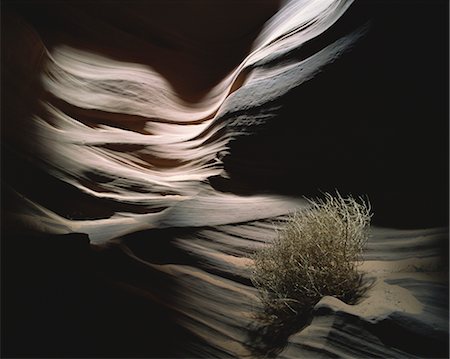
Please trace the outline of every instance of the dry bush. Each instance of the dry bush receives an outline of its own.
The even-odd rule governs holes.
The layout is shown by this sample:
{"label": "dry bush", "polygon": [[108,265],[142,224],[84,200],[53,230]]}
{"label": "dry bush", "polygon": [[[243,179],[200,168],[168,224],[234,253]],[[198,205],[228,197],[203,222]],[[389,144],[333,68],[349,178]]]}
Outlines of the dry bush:
{"label": "dry bush", "polygon": [[371,216],[370,206],[361,199],[358,201],[351,197],[343,198],[338,193],[335,197],[327,193],[324,199],[312,201],[309,208],[294,213],[283,227],[278,229],[278,235],[272,244],[256,253],[253,258],[254,262],[252,281],[259,292],[264,305],[266,318],[282,321],[293,316],[303,316],[311,311],[314,305],[324,296],[333,296],[350,304],[355,302],[363,292],[362,275],[358,270],[361,259],[362,250],[367,240]]}

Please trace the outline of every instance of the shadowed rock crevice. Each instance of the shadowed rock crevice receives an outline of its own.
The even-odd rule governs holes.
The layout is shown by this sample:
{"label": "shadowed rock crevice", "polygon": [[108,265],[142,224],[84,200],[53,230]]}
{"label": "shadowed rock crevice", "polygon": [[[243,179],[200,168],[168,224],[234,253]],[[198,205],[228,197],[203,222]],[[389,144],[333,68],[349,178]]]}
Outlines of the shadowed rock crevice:
{"label": "shadowed rock crevice", "polygon": [[[236,114],[236,118],[247,124],[245,136],[237,137],[230,143],[229,153],[224,159],[224,166],[229,178],[213,178],[212,184],[220,190],[246,194],[253,193],[280,193],[313,196],[338,189],[344,194],[367,194],[377,210],[373,220],[376,225],[406,228],[420,228],[448,225],[448,123],[442,114],[448,113],[446,81],[442,74],[447,73],[445,48],[429,42],[418,47],[414,42],[424,30],[430,35],[445,32],[443,16],[437,14],[437,5],[423,6],[417,3],[408,5],[409,16],[404,18],[402,3],[391,4],[389,11],[382,11],[383,6],[369,1],[355,2],[338,23],[309,44],[321,49],[334,41],[335,29],[339,32],[346,24],[364,23],[364,19],[370,19],[370,25],[365,35],[337,60],[327,66],[311,80],[303,83],[269,105],[253,109],[246,114]],[[417,20],[423,16],[440,19],[425,29],[417,26]],[[300,47],[291,57],[303,57],[304,48]],[[405,21],[400,27],[397,21],[400,17]],[[425,88],[432,92],[433,96],[424,94]],[[414,58],[410,56],[412,49],[416,49]],[[259,121],[264,116],[268,121]]]}

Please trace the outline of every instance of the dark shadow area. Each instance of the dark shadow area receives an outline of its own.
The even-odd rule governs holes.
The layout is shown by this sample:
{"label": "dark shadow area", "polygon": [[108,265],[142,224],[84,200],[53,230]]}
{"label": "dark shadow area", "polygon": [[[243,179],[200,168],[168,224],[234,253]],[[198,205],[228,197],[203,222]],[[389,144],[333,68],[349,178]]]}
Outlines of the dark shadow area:
{"label": "dark shadow area", "polygon": [[12,12],[22,17],[35,28],[48,48],[63,44],[98,53],[122,61],[148,64],[165,77],[184,100],[194,102],[199,100],[246,56],[265,22],[277,11],[280,5],[280,0],[270,0],[256,1],[250,0],[213,2],[205,0],[160,0],[123,2],[119,1],[56,1],[34,0],[17,2],[12,0],[2,2],[2,10]]}
{"label": "dark shadow area", "polygon": [[392,319],[386,319],[373,326],[366,326],[367,330],[375,334],[385,345],[397,348],[412,355],[427,358],[448,358],[449,354],[449,339],[447,333],[439,333],[442,335],[427,335],[423,332],[417,333],[406,325],[402,325],[398,322]]}
{"label": "dark shadow area", "polygon": [[[30,200],[41,205],[66,218],[75,220],[82,219],[89,219],[110,218],[115,212],[126,211],[137,213],[148,213],[159,210],[156,208],[151,209],[144,205],[120,203],[110,199],[105,199],[97,198],[81,191],[77,188],[45,172],[26,156],[12,151],[6,146],[2,146],[2,161],[3,183],[5,187],[2,189],[3,193],[3,209],[8,211],[17,206],[17,195],[14,194],[13,189]],[[86,181],[88,186],[94,183]],[[98,177],[93,179],[98,181]]]}
{"label": "dark shadow area", "polygon": [[247,344],[252,353],[257,357],[262,357],[275,358],[279,354],[280,354],[287,344],[290,336],[303,329],[311,323],[313,317],[312,312],[306,312],[298,315],[289,315],[285,317],[271,318],[263,313],[258,313],[256,320],[252,323],[248,329],[248,340]]}
{"label": "dark shadow area", "polygon": [[367,330],[375,334],[385,345],[397,348],[405,352],[415,356],[427,358],[448,358],[449,354],[449,338],[447,333],[441,333],[431,332],[431,330],[427,336],[427,329],[420,332],[415,331],[413,319],[408,325],[392,318],[388,318],[372,326],[365,325]]}
{"label": "dark shadow area", "polygon": [[[370,20],[369,32],[350,51],[328,66],[313,79],[291,91],[278,102],[270,104],[269,112],[276,115],[264,125],[248,131],[249,135],[236,138],[230,145],[230,154],[224,158],[224,166],[231,179],[214,178],[210,181],[217,189],[245,194],[258,193],[282,193],[292,195],[317,196],[322,191],[334,192],[336,188],[342,194],[367,195],[374,209],[373,224],[381,226],[415,228],[448,225],[448,4],[439,1],[417,2],[394,1],[387,6],[384,2],[360,1],[355,3],[346,15],[315,42],[291,56],[300,59],[333,42],[339,32],[359,26]],[[263,113],[268,109],[261,108],[246,114],[250,117]]]}
{"label": "dark shadow area", "polygon": [[191,227],[178,228],[177,226],[172,228],[148,230],[134,233],[122,237],[122,240],[130,250],[134,253],[141,259],[146,262],[157,264],[179,264],[196,266],[198,259],[194,257],[173,243],[175,238],[182,238],[186,236],[194,236],[199,229]]}
{"label": "dark shadow area", "polygon": [[[176,303],[174,292],[176,285],[171,278],[131,259],[116,244],[105,248],[91,247],[87,235],[79,234],[66,235],[24,236],[2,235],[2,357],[188,357],[187,344],[200,339],[194,338],[178,325],[176,315],[168,308]],[[160,257],[170,261],[174,250],[159,252]],[[147,243],[151,243],[153,238],[148,238]]]}

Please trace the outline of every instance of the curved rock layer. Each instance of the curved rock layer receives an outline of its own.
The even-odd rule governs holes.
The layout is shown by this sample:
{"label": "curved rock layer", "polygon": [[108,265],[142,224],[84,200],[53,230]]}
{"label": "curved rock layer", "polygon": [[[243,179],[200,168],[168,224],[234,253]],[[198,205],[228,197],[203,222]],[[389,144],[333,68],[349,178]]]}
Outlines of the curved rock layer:
{"label": "curved rock layer", "polygon": [[[151,254],[139,245],[143,238],[130,238],[119,244],[125,254],[137,261],[165,274],[176,282],[174,300],[170,305],[177,314],[181,325],[193,333],[196,339],[191,341],[188,351],[184,355],[196,357],[256,357],[265,353],[275,353],[284,358],[351,357],[355,358],[370,357],[447,357],[448,351],[448,260],[445,256],[448,240],[448,231],[444,229],[416,230],[401,230],[374,228],[368,243],[362,269],[370,287],[360,302],[354,305],[348,305],[332,297],[325,297],[315,306],[311,323],[297,333],[292,331],[279,338],[280,328],[273,328],[258,321],[258,313],[261,309],[257,292],[250,282],[251,268],[250,254],[270,242],[276,235],[274,227],[283,222],[284,218],[278,218],[277,222],[260,221],[243,224],[216,226],[174,236],[172,244],[187,255],[177,262],[158,262],[150,258]],[[279,337],[278,340],[265,340]]]}
{"label": "curved rock layer", "polygon": [[[93,274],[103,286],[142,301],[159,319],[128,340],[130,344],[120,344],[119,331],[98,325],[75,335],[118,351],[73,349],[76,354],[212,357],[254,357],[269,354],[287,358],[310,357],[443,357],[448,355],[448,239],[445,191],[445,169],[442,101],[438,95],[430,101],[408,76],[410,67],[399,71],[399,78],[384,84],[386,68],[393,72],[403,64],[390,52],[412,50],[414,41],[385,44],[375,35],[381,24],[371,22],[372,16],[380,16],[371,2],[346,0],[291,0],[281,3],[269,2],[258,26],[257,21],[243,33],[232,27],[233,41],[217,40],[217,35],[194,30],[186,35],[173,23],[164,27],[155,14],[148,20],[137,3],[120,15],[120,10],[101,13],[101,5],[60,3],[50,6],[50,22],[33,15],[33,5],[12,5],[2,18],[8,29],[3,39],[2,76],[9,93],[2,92],[4,108],[2,135],[5,173],[2,185],[7,207],[3,222],[10,241],[20,235],[41,235],[87,233],[92,247],[80,249],[90,260],[88,269],[76,266],[88,277]],[[300,196],[336,188],[359,194],[367,193],[374,204],[378,224],[415,227],[440,227],[434,229],[408,230],[375,228],[370,239],[363,266],[370,288],[360,303],[351,306],[330,297],[323,298],[316,306],[309,324],[298,332],[263,325],[255,317],[262,307],[249,278],[251,266],[250,254],[268,243],[276,234],[273,221],[284,221],[288,213],[307,204]],[[444,60],[432,58],[438,65],[413,73],[418,83],[441,89],[443,82],[435,80]],[[170,329],[161,330],[168,346],[156,349],[145,347],[146,340],[165,320],[180,338],[169,341]],[[427,43],[413,64],[438,53]],[[410,119],[412,115],[435,118],[427,127]],[[138,316],[132,309],[111,307],[111,316],[128,311]],[[191,84],[202,67],[210,74]],[[216,68],[203,59],[214,53]],[[386,96],[370,81],[389,89]],[[238,55],[228,55],[224,49],[231,51],[236,43]],[[367,65],[370,56],[379,55],[374,65]],[[70,245],[67,235],[57,239]],[[91,298],[83,296],[87,309]],[[424,140],[439,133],[435,141]],[[397,29],[394,21],[388,29]]]}
{"label": "curved rock layer", "polygon": [[[49,49],[34,43],[34,53],[23,66],[28,71],[42,70],[42,91],[31,117],[7,126],[7,145],[44,174],[83,196],[81,201],[90,205],[78,210],[76,202],[69,206],[49,188],[43,205],[21,193],[26,213],[19,213],[18,220],[36,230],[53,233],[79,232],[87,234],[95,244],[127,233],[150,228],[222,224],[281,215],[297,206],[299,201],[273,196],[245,198],[222,194],[211,188],[207,179],[223,173],[220,157],[227,150],[230,139],[240,135],[242,127],[250,128],[256,123],[267,121],[271,116],[260,116],[246,124],[238,115],[272,104],[296,87],[307,81],[351,47],[364,32],[362,27],[333,42],[301,61],[289,59],[289,55],[330,28],[348,8],[353,1],[289,1],[265,25],[253,44],[249,55],[232,71],[200,100],[194,103],[183,101],[164,77],[148,65],[119,61],[62,44],[54,45]],[[18,36],[39,38],[13,17],[10,22],[16,22]],[[70,206],[77,218],[57,211]],[[225,211],[212,214],[211,207],[216,208],[219,202]],[[24,71],[18,64],[6,63],[12,67]]]}

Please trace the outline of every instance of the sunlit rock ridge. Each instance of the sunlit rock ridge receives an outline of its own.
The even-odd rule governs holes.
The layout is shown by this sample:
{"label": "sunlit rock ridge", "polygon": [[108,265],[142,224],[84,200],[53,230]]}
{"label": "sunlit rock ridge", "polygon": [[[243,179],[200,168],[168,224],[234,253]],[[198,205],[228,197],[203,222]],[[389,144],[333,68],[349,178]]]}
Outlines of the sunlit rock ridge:
{"label": "sunlit rock ridge", "polygon": [[[284,214],[299,205],[299,200],[270,195],[246,197],[220,193],[211,188],[207,178],[224,174],[220,158],[227,150],[230,139],[248,131],[259,123],[270,120],[270,115],[245,116],[246,112],[268,108],[289,91],[314,77],[323,67],[332,62],[353,45],[364,34],[364,28],[357,29],[300,61],[288,58],[290,54],[330,28],[350,6],[353,1],[287,1],[264,26],[247,57],[199,101],[192,103],[182,100],[163,76],[147,65],[119,61],[62,44],[49,49],[44,48],[36,50],[42,52],[42,82],[45,95],[39,100],[40,110],[25,125],[33,129],[33,139],[27,138],[22,146],[24,153],[44,171],[90,197],[113,203],[117,209],[110,215],[99,213],[95,219],[83,213],[76,219],[65,218],[52,210],[25,198],[29,212],[19,216],[37,230],[53,233],[79,232],[88,234],[92,242],[101,242],[138,230],[166,227],[216,225],[271,217]],[[245,78],[239,86],[236,79],[245,74]]]}

